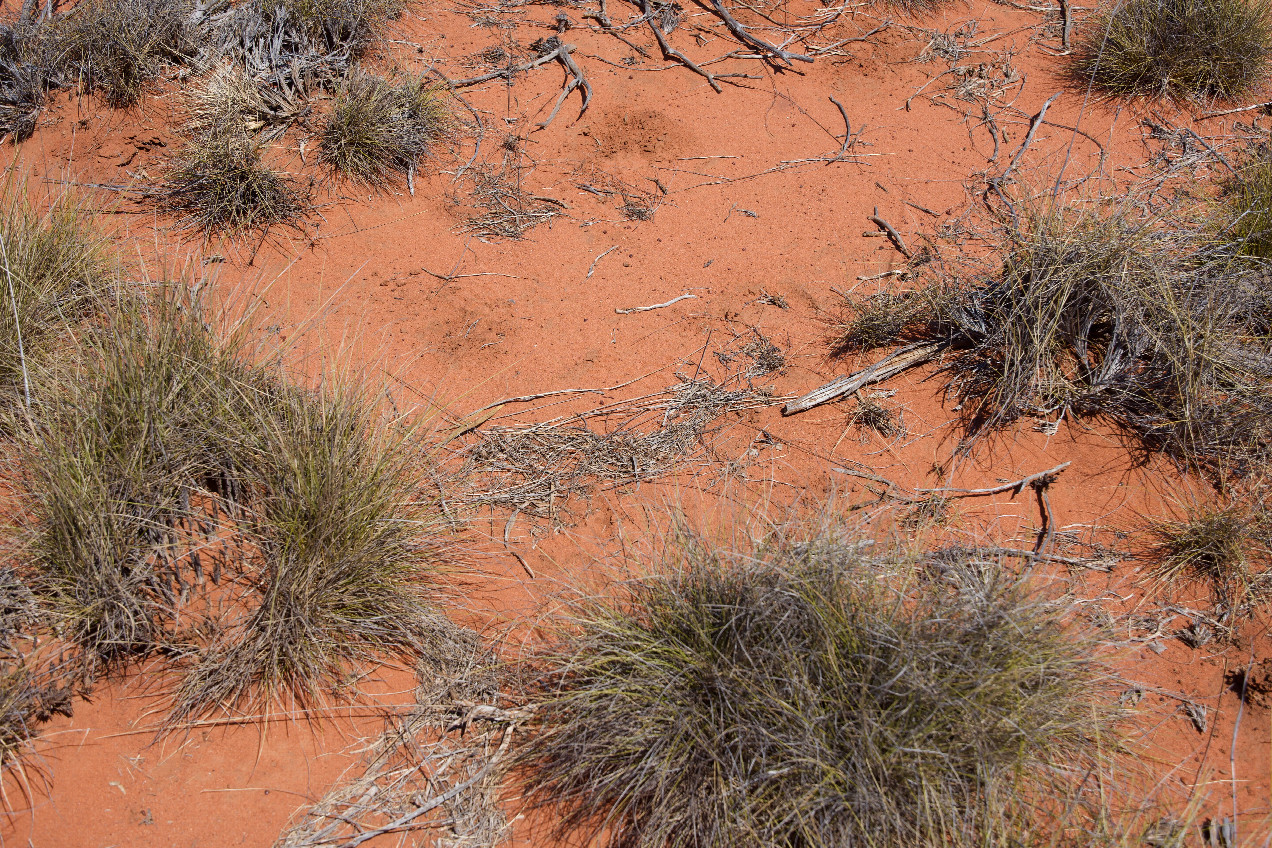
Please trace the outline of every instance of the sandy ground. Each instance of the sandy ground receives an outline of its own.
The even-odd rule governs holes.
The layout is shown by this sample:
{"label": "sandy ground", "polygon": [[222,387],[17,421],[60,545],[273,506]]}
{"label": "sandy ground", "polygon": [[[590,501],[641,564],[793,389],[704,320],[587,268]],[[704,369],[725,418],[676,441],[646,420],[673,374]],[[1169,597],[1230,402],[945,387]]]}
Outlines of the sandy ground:
{"label": "sandy ground", "polygon": [[[472,164],[477,128],[469,126],[407,186],[372,195],[347,184],[323,182],[304,234],[278,233],[268,243],[193,243],[123,190],[93,193],[138,258],[193,254],[192,267],[214,271],[222,291],[260,295],[280,337],[301,333],[308,363],[339,357],[385,374],[395,404],[435,406],[440,426],[501,398],[565,389],[624,388],[515,408],[524,421],[659,390],[697,367],[719,374],[725,366],[705,352],[755,328],[784,349],[789,366],[772,384],[782,397],[801,394],[854,366],[827,358],[827,322],[846,293],[869,293],[890,279],[861,279],[904,267],[904,259],[866,218],[877,210],[915,250],[938,232],[957,235],[971,254],[983,249],[980,198],[970,186],[1009,167],[1041,105],[1059,92],[1013,175],[1024,184],[1046,189],[1062,174],[1071,197],[1116,193],[1156,149],[1143,119],[1221,136],[1233,119],[1198,122],[1160,103],[1119,106],[1087,99],[1063,82],[1055,15],[975,1],[907,21],[779,74],[753,59],[730,59],[712,70],[749,75],[715,93],[701,76],[657,58],[647,30],[628,35],[651,52],[647,60],[565,8],[573,26],[564,33],[595,92],[581,119],[577,92],[548,127],[538,131],[563,82],[559,65],[462,92],[482,120],[481,145]],[[724,483],[710,470],[599,495],[560,527],[521,518],[511,538],[537,576],[532,580],[501,543],[507,512],[474,520],[462,560],[471,573],[466,618],[493,631],[537,609],[561,587],[593,578],[588,565],[621,531],[638,532],[640,509],[685,506],[710,521],[740,523],[794,503],[853,502],[867,495],[862,481],[834,469],[862,467],[906,485],[986,487],[1071,461],[1048,494],[1060,530],[1104,542],[1178,503],[1194,485],[1162,462],[1139,463],[1115,432],[1064,421],[1053,436],[1022,426],[959,457],[957,412],[930,374],[918,371],[888,383],[908,434],[891,441],[846,430],[851,402],[783,418],[777,404],[733,421],[720,449],[737,460]],[[152,732],[165,700],[153,669],[137,669],[47,727],[26,796],[11,786],[4,844],[50,846],[269,846],[295,812],[322,796],[382,724],[382,712],[410,705],[411,675],[396,669],[369,672],[367,704],[334,710],[318,724],[275,704],[272,721],[211,724],[159,740]],[[1253,628],[1225,650],[1195,649],[1149,630],[1130,632],[1119,666],[1128,690],[1143,690],[1135,757],[1154,766],[1164,800],[1203,791],[1205,816],[1239,813],[1251,822],[1269,813],[1269,711],[1250,705],[1237,728],[1237,700],[1224,681],[1228,671],[1270,654],[1267,636]],[[136,186],[154,178],[179,143],[180,87],[167,84],[132,112],[109,111],[91,99],[61,96],[18,156],[36,178],[99,186]],[[386,50],[413,73],[437,63],[452,79],[478,72],[462,58],[555,34],[556,7],[530,5],[470,14],[424,0]],[[557,215],[514,241],[465,232],[476,168],[503,170]],[[1029,493],[962,500],[944,532],[952,538],[1032,539],[1041,518]],[[1133,562],[1083,577],[1084,590],[1118,613],[1146,605],[1148,594]],[[706,14],[690,11],[676,43],[703,62],[732,49]],[[287,136],[278,163],[299,173],[316,174],[298,136]],[[837,38],[852,38],[881,25],[865,8],[836,25]],[[1207,706],[1207,730],[1198,733],[1179,698]],[[841,158],[844,122],[831,97],[845,105],[855,141]],[[522,845],[541,842],[522,820],[513,829]],[[687,294],[694,296],[658,310],[618,314]],[[961,45],[961,58],[941,59],[945,44]],[[995,115],[996,143],[983,115]]]}

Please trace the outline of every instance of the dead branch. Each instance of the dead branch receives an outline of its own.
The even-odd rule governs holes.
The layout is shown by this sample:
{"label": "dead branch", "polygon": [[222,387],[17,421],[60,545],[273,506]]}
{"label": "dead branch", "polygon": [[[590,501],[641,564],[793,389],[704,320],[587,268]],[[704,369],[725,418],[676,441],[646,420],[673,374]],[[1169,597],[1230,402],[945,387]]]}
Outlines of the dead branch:
{"label": "dead branch", "polygon": [[874,215],[868,216],[869,220],[879,226],[887,235],[892,244],[909,260],[912,256],[899,233],[884,219],[879,216],[877,207],[875,207]]}
{"label": "dead branch", "polygon": [[710,7],[734,35],[744,44],[758,51],[762,54],[769,54],[789,64],[794,60],[813,64],[814,58],[805,54],[791,52],[770,44],[750,34],[728,11],[720,0],[710,0]]}
{"label": "dead branch", "polygon": [[993,487],[976,489],[945,488],[939,489],[915,489],[917,493],[927,495],[935,495],[948,498],[985,496],[1007,492],[1011,492],[1013,496],[1017,495],[1027,486],[1044,486],[1053,481],[1055,477],[1070,465],[1072,461],[1067,461],[1053,468],[1033,474],[1019,480]]}
{"label": "dead branch", "polygon": [[1058,0],[1062,18],[1062,47],[1065,52],[1071,51],[1071,33],[1072,25],[1071,12],[1069,0]]}
{"label": "dead branch", "polygon": [[1037,129],[1043,122],[1047,111],[1054,101],[1062,94],[1058,91],[1045,101],[1039,112],[1032,117],[1029,129],[1023,143],[1014,156],[1006,170],[995,180],[1000,183],[1005,180],[1016,167],[1031,144]]}
{"label": "dead branch", "polygon": [[722,93],[722,88],[714,75],[696,64],[682,53],[670,46],[664,34],[650,5],[650,0],[640,0],[640,5],[647,23],[654,34],[665,59],[678,61],[686,67],[704,77],[716,93]]}
{"label": "dead branch", "polygon": [[874,364],[854,374],[837,379],[785,405],[782,410],[783,417],[798,413],[851,394],[868,385],[885,380],[938,357],[945,348],[945,342],[928,342],[901,347]]}

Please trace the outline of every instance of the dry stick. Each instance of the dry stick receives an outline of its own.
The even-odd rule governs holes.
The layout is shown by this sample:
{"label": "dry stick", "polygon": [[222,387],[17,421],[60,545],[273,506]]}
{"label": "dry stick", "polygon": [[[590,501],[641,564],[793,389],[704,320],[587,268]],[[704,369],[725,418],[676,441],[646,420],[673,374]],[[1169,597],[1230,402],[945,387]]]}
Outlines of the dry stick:
{"label": "dry stick", "polygon": [[768,53],[789,64],[794,60],[810,63],[814,62],[813,57],[804,54],[791,52],[770,44],[750,34],[726,9],[720,0],[710,0],[711,8],[721,19],[732,33],[744,44],[764,53]]}
{"label": "dry stick", "polygon": [[656,304],[648,306],[643,306],[623,309],[619,308],[614,309],[617,314],[627,314],[643,312],[655,310],[667,307],[684,300],[697,298],[695,295],[686,293],[663,303]]}
{"label": "dry stick", "polygon": [[829,99],[838,109],[841,115],[845,125],[845,136],[840,150],[835,159],[840,160],[844,158],[847,154],[848,149],[852,142],[852,138],[851,127],[849,117],[843,104],[832,95]]}
{"label": "dry stick", "polygon": [[507,751],[515,725],[510,725],[505,729],[500,746],[492,758],[474,775],[462,783],[455,786],[409,813],[382,827],[367,831],[342,844],[339,848],[354,848],[378,836],[403,829],[413,821],[444,804],[485,778],[499,760]]}
{"label": "dry stick", "polygon": [[592,263],[585,277],[590,279],[593,275],[600,260],[610,253],[619,248],[619,244],[613,246],[597,256]]}
{"label": "dry stick", "polygon": [[1272,108],[1272,101],[1268,101],[1242,107],[1225,110],[1206,113],[1199,116],[1197,120],[1202,120],[1259,109]]}
{"label": "dry stick", "polygon": [[932,77],[926,82],[909,97],[905,103],[904,108],[907,112],[911,110],[911,102],[932,83],[949,73],[953,73],[958,68],[950,68]]}
{"label": "dry stick", "polygon": [[912,256],[899,233],[884,219],[878,215],[878,208],[875,206],[874,214],[868,217],[869,220],[879,226],[887,235],[889,239],[897,249],[900,252],[909,260]]}
{"label": "dry stick", "polygon": [[933,217],[940,217],[940,213],[908,200],[905,203],[915,209],[925,213]]}
{"label": "dry stick", "polygon": [[1021,146],[1014,156],[1008,167],[999,177],[995,178],[995,182],[1002,182],[1014,170],[1031,144],[1037,129],[1042,123],[1048,109],[1062,93],[1058,92],[1046,100],[1038,113],[1032,117],[1029,130]]}
{"label": "dry stick", "polygon": [[562,90],[552,110],[547,118],[536,126],[540,130],[546,128],[554,119],[570,93],[577,88],[581,87],[583,91],[581,108],[579,114],[580,119],[589,107],[593,92],[592,87],[585,77],[581,69],[569,54],[575,49],[574,45],[562,44],[556,52],[556,57],[566,69],[568,81]]}
{"label": "dry stick", "polygon": [[853,393],[866,386],[889,378],[936,358],[946,346],[943,341],[903,346],[874,364],[852,375],[839,378],[812,391],[807,394],[784,405],[781,415],[786,416],[802,412]]}
{"label": "dry stick", "polygon": [[1062,46],[1064,51],[1068,52],[1071,48],[1071,30],[1072,24],[1069,0],[1059,0],[1059,4],[1063,22],[1062,37]]}
{"label": "dry stick", "polygon": [[504,533],[504,543],[505,547],[518,561],[531,579],[536,579],[536,575],[522,555],[513,548],[510,541],[510,534],[516,519],[521,512],[521,508],[517,507],[509,517],[505,526]]}
{"label": "dry stick", "polygon": [[671,47],[656,20],[650,5],[650,0],[640,0],[640,5],[649,26],[653,32],[665,59],[679,61],[686,67],[704,77],[716,93],[721,93],[722,89],[713,74],[700,67],[682,53]]}

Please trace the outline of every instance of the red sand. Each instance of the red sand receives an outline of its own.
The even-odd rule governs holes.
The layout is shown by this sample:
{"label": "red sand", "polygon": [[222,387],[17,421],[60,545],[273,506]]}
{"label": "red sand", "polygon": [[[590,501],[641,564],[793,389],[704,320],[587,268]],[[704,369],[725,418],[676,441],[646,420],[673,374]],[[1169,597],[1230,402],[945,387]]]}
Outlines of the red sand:
{"label": "red sand", "polygon": [[[932,36],[901,26],[779,76],[746,59],[715,66],[762,77],[717,94],[689,70],[655,61],[624,68],[630,49],[608,35],[576,27],[565,34],[596,91],[590,110],[577,122],[577,93],[547,130],[528,132],[555,100],[562,77],[556,65],[463,94],[484,116],[483,159],[499,163],[503,135],[516,133],[527,190],[562,201],[564,214],[518,241],[488,243],[457,231],[466,217],[464,188],[451,179],[473,147],[437,155],[432,175],[417,175],[414,198],[403,187],[372,197],[344,184],[322,192],[316,240],[283,238],[252,256],[251,245],[207,244],[203,256],[221,256],[220,285],[263,293],[286,338],[307,323],[311,348],[392,370],[397,404],[438,403],[458,415],[504,397],[568,388],[604,387],[654,375],[605,397],[611,400],[657,390],[693,364],[704,342],[756,327],[787,349],[793,366],[776,381],[779,392],[800,395],[852,365],[827,361],[824,316],[840,302],[835,290],[865,292],[888,283],[856,280],[903,265],[886,239],[863,236],[875,207],[912,244],[980,203],[963,187],[977,173],[1000,173],[1025,136],[1030,115],[1058,91],[1047,120],[1081,128],[1108,150],[1102,189],[1147,155],[1138,121],[1150,107],[1086,104],[1060,81],[1055,38],[1036,38],[1037,14],[980,2],[954,6],[914,26],[949,33],[974,20],[983,45],[962,64],[1008,62],[1026,81],[1008,86],[1018,111],[1001,115],[1001,153],[992,165],[989,131],[949,107],[980,108],[946,94],[944,106],[911,94],[948,64],[914,62]],[[150,731],[163,708],[163,697],[141,697],[151,678],[141,673],[103,687],[69,719],[49,724],[38,764],[48,780],[4,827],[4,843],[49,846],[269,845],[295,810],[318,798],[356,757],[357,739],[376,733],[380,720],[335,714],[318,727],[302,720],[205,728],[159,742]],[[1138,468],[1115,434],[1064,424],[1054,437],[1019,428],[957,461],[953,404],[919,374],[892,381],[911,436],[894,446],[844,435],[847,405],[832,405],[783,419],[776,406],[753,415],[733,430],[744,446],[762,429],[771,435],[734,486],[750,501],[818,503],[834,491],[849,502],[863,497],[862,481],[832,471],[855,460],[902,484],[984,486],[1073,461],[1049,492],[1059,527],[1079,532],[1130,529],[1169,506],[1188,486],[1164,463]],[[1127,651],[1122,673],[1145,691],[1141,756],[1160,764],[1162,798],[1177,799],[1194,783],[1210,793],[1202,815],[1230,815],[1233,782],[1244,821],[1269,815],[1269,711],[1248,705],[1233,746],[1238,701],[1223,683],[1225,672],[1272,653],[1261,629],[1216,656],[1163,637],[1160,657],[1143,641]],[[131,114],[103,110],[93,99],[60,98],[20,156],[35,176],[114,186],[153,176],[177,143],[178,95],[170,89]],[[474,544],[477,620],[501,622],[533,609],[561,583],[576,580],[625,514],[701,497],[690,489],[644,484],[617,497],[599,498],[584,522],[558,533],[520,521],[514,540],[540,578],[532,582],[499,544]],[[397,59],[415,72],[432,56],[453,76],[464,73],[454,60],[512,37],[523,43],[549,35],[556,8],[529,6],[507,16],[517,29],[484,28],[430,0],[408,21]],[[1072,147],[1066,178],[1094,173],[1099,152],[1091,140],[1042,124],[1018,173],[1047,188]],[[960,500],[950,535],[985,533],[1003,539],[1038,527],[1037,507],[1026,496]],[[117,201],[119,229],[140,239],[145,257],[189,250],[164,220],[137,213],[124,198]],[[1117,612],[1137,608],[1146,596],[1131,563],[1087,582]],[[654,198],[653,220],[625,221],[618,197],[602,198],[577,188],[616,179]],[[831,96],[844,103],[859,138],[853,161],[783,164],[837,153],[844,128]],[[1165,690],[1208,706],[1212,721],[1202,735]],[[407,675],[394,672],[379,703],[409,704]],[[701,61],[728,50],[719,41],[697,50],[683,30],[675,42]],[[662,303],[687,292],[696,297],[649,313],[616,314],[615,309]],[[719,521],[742,520],[710,494],[702,510]],[[842,24],[844,38],[877,25],[863,18]],[[296,141],[289,141],[283,166],[302,169]],[[762,294],[785,297],[789,310],[756,302]],[[503,515],[484,526],[501,541]],[[952,80],[948,76],[925,89],[937,94]]]}

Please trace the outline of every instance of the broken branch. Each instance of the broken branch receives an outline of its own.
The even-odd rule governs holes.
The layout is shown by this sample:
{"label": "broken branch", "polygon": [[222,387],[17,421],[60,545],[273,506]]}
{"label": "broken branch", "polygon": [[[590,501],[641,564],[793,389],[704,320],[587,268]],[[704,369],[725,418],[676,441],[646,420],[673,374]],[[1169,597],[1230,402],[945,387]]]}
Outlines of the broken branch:
{"label": "broken branch", "polygon": [[832,381],[785,405],[782,410],[783,417],[799,413],[853,393],[868,385],[888,379],[914,367],[935,359],[945,347],[945,342],[929,342],[902,347],[865,369],[854,374]]}

